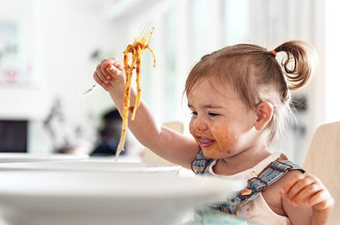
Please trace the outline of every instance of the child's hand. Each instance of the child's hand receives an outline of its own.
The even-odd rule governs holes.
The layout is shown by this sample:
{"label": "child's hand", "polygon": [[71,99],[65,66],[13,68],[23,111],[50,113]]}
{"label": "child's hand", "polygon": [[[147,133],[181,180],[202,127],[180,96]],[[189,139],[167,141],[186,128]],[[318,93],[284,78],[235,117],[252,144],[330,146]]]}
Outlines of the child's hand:
{"label": "child's hand", "polygon": [[314,217],[327,219],[331,209],[334,204],[334,200],[327,189],[320,180],[316,177],[312,175],[308,174],[301,174],[301,173],[292,177],[283,187],[280,193],[285,196],[289,202],[291,202],[294,206],[298,206],[302,203],[312,208]]}
{"label": "child's hand", "polygon": [[100,85],[107,91],[119,91],[119,89],[124,90],[125,80],[125,76],[124,67],[122,63],[117,59],[113,58],[109,59],[106,59],[102,61],[102,63],[97,66],[96,70],[93,75],[94,80]]}

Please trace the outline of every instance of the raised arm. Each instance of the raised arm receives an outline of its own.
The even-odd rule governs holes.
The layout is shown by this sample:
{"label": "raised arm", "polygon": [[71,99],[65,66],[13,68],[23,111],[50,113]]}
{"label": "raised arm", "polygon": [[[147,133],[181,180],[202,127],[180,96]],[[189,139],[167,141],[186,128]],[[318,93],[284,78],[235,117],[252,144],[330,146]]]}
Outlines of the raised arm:
{"label": "raised arm", "polygon": [[[190,168],[191,161],[195,159],[198,152],[199,148],[194,139],[173,131],[163,126],[158,122],[150,109],[142,99],[140,106],[138,108],[134,121],[128,120],[129,128],[139,142],[167,160],[187,168]],[[125,82],[125,73],[123,64],[116,59],[105,59],[101,64],[98,65],[93,77],[97,83],[103,87],[110,95],[121,115],[123,111],[123,105]],[[136,91],[132,88],[130,101],[130,105],[134,105],[136,95]]]}

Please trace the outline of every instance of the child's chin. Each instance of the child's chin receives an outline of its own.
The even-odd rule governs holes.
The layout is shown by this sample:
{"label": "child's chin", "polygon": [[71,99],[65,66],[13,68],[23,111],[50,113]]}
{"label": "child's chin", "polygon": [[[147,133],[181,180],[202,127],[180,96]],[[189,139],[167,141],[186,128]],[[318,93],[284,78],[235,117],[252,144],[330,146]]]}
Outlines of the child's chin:
{"label": "child's chin", "polygon": [[202,149],[204,156],[208,158],[218,158],[220,156],[220,152],[216,150],[214,150]]}

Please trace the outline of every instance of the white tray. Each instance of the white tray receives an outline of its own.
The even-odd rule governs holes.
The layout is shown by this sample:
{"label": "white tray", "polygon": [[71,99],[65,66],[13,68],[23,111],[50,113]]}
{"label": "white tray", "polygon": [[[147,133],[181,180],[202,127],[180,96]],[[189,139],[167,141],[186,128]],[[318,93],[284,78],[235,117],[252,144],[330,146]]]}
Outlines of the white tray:
{"label": "white tray", "polygon": [[31,162],[37,162],[58,161],[80,161],[88,159],[90,157],[87,155],[80,155],[60,154],[42,154],[22,153],[0,153],[0,165],[4,163],[10,163]]}
{"label": "white tray", "polygon": [[152,164],[133,162],[118,162],[110,161],[112,162],[98,161],[81,161],[77,162],[36,162],[32,163],[30,162],[24,163],[20,163],[0,164],[0,171],[7,170],[26,170],[61,171],[90,171],[99,172],[97,171],[106,172],[131,173],[143,173],[170,174],[174,174],[178,172],[181,167],[179,166],[165,166],[158,164]]}
{"label": "white tray", "polygon": [[226,197],[239,188],[239,183],[235,181],[228,181],[220,178],[200,177],[192,178],[166,175],[160,176],[141,174],[96,173],[88,172],[34,171],[0,171],[0,202],[1,216],[5,221],[7,225],[112,225],[174,225],[181,224],[183,216],[191,209],[217,200]]}

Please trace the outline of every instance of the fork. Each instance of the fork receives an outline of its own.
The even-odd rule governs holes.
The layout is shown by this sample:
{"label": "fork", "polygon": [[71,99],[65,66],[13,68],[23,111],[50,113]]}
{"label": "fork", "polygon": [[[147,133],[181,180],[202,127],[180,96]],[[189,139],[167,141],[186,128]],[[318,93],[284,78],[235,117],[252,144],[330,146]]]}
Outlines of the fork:
{"label": "fork", "polygon": [[[150,41],[151,35],[147,35],[153,32],[154,27],[148,25],[144,25],[138,36],[135,38],[134,43],[139,42],[143,44],[147,43]],[[77,94],[77,98],[78,97],[82,98],[88,96],[91,92],[92,94],[93,90],[99,85],[96,83],[94,83],[91,87],[85,90],[81,91]]]}
{"label": "fork", "polygon": [[154,28],[153,26],[145,25],[144,25],[140,33],[135,40],[135,42],[139,42],[145,45],[150,41],[151,35],[148,34],[151,34],[153,32]]}

